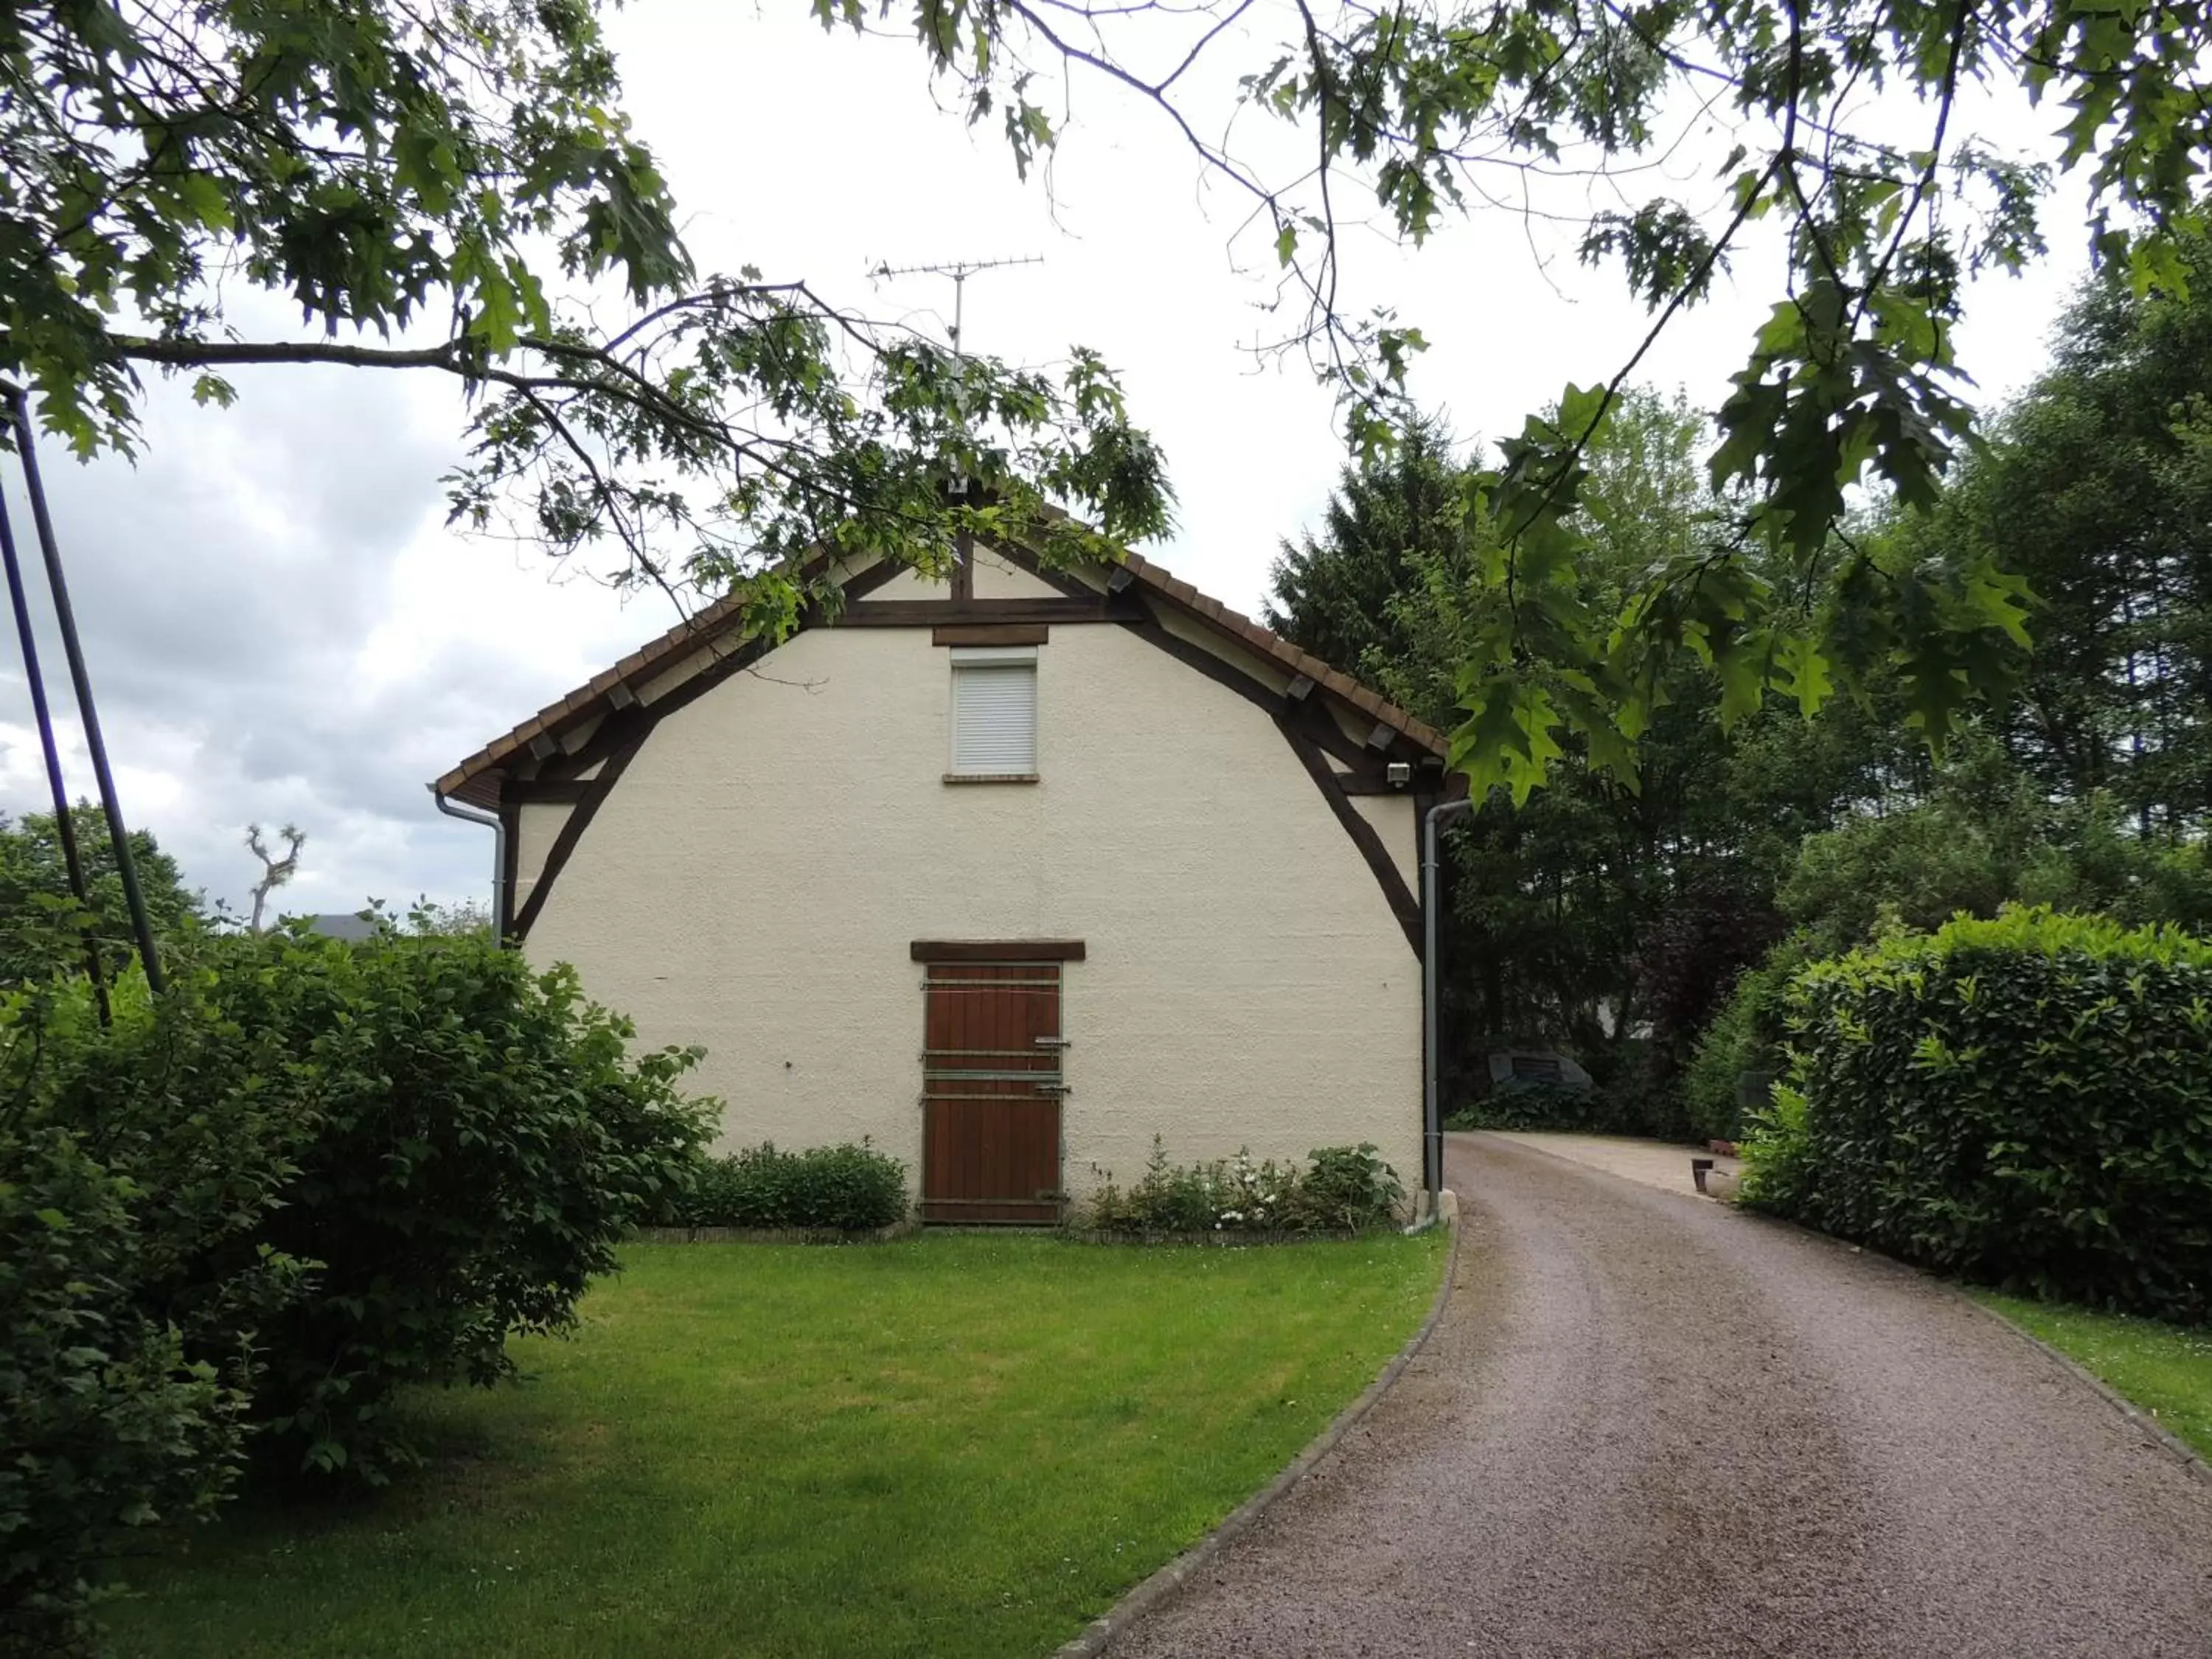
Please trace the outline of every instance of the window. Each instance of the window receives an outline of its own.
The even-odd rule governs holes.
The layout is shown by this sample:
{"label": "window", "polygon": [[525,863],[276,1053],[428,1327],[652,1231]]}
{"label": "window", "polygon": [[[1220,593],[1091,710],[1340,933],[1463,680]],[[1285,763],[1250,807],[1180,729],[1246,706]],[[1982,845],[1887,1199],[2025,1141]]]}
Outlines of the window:
{"label": "window", "polygon": [[952,657],[951,757],[947,780],[1028,780],[1036,777],[1036,654],[1033,647],[953,649]]}

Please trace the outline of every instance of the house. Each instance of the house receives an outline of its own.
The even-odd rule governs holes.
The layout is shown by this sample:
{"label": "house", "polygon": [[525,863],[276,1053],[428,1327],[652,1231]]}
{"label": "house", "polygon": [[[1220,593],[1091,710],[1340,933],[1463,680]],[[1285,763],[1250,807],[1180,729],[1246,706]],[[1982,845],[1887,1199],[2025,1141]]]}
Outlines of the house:
{"label": "house", "polygon": [[1374,1142],[1411,1189],[1422,1182],[1422,1011],[1418,833],[1422,809],[1447,792],[1442,738],[1417,719],[1146,561],[1052,570],[1020,549],[973,548],[946,582],[866,559],[810,568],[842,591],[841,614],[812,611],[782,645],[744,642],[729,603],[705,610],[471,757],[431,786],[441,801],[496,815],[502,932],[536,960],[574,963],[590,995],[632,1016],[642,1043],[705,1045],[697,1086],[726,1100],[725,1146],[870,1141],[906,1160],[930,1221],[1047,1223],[1108,1174],[1125,1184],[1139,1174],[1157,1138],[1176,1163],[1236,1153],[1294,1160],[1318,1146]]}
{"label": "house", "polygon": [[374,938],[378,924],[365,913],[321,913],[301,917],[309,933],[322,937],[349,942],[357,942]]}

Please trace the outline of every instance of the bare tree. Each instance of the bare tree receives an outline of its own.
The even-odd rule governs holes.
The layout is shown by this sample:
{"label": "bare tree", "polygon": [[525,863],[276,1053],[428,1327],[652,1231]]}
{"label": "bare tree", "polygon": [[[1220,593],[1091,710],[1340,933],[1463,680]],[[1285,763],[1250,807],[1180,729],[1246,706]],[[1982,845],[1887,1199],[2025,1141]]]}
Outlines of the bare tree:
{"label": "bare tree", "polygon": [[253,886],[249,931],[257,934],[262,932],[264,908],[270,893],[290,881],[297,868],[307,836],[295,825],[288,823],[280,829],[279,836],[287,845],[283,857],[273,856],[258,823],[248,825],[245,839],[247,848],[263,863],[263,878]]}

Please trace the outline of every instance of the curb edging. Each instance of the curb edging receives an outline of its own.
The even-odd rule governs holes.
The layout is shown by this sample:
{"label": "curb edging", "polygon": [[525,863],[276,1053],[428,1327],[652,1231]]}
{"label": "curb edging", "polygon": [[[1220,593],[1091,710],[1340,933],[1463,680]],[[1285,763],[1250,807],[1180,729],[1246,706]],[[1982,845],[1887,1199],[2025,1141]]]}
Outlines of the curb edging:
{"label": "curb edging", "polygon": [[1136,1620],[1176,1592],[1302,1480],[1384,1396],[1426,1344],[1445,1310],[1455,1281],[1463,1230],[1455,1205],[1441,1206],[1450,1237],[1439,1286],[1422,1325],[1354,1401],[1346,1407],[1275,1477],[1196,1542],[1129,1589],[1112,1607],[1053,1652],[1050,1659],[1097,1659]]}
{"label": "curb edging", "polygon": [[1992,1321],[2101,1397],[2156,1446],[2182,1463],[2186,1472],[2212,1486],[2212,1466],[2191,1445],[2081,1363],[1948,1280],[1936,1279],[1983,1317]]}

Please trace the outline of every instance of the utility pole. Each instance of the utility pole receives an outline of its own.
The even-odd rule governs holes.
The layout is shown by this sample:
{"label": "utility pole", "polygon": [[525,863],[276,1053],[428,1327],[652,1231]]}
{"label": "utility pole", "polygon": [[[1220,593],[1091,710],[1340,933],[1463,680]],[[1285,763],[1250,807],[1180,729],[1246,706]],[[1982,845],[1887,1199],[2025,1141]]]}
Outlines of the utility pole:
{"label": "utility pole", "polygon": [[951,277],[955,289],[955,313],[950,332],[950,342],[956,356],[963,350],[964,313],[964,283],[969,276],[988,270],[1042,264],[1042,256],[1034,255],[990,259],[955,261],[939,264],[892,267],[882,261],[866,274],[878,281],[910,275],[930,275]]}

